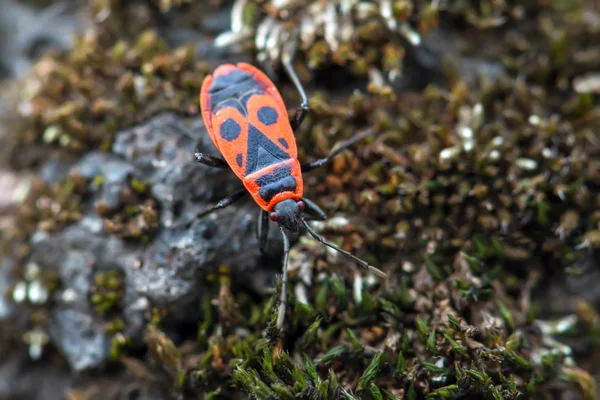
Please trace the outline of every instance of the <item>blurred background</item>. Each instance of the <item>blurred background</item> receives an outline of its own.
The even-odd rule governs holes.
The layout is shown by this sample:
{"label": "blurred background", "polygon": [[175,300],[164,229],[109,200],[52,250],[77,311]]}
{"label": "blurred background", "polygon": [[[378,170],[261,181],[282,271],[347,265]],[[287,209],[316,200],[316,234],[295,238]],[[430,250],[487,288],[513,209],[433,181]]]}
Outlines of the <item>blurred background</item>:
{"label": "blurred background", "polygon": [[[600,3],[589,0],[437,0],[158,0],[22,1],[0,0],[0,295],[0,399],[450,399],[598,399],[600,318]],[[231,171],[211,169],[194,161],[194,150],[217,154],[200,117],[198,97],[203,78],[221,63],[249,62],[264,70],[274,81],[292,113],[301,101],[280,64],[295,31],[300,38],[294,66],[306,89],[313,110],[295,134],[302,162],[323,157],[340,141],[369,126],[375,134],[340,154],[327,166],[305,176],[305,193],[325,210],[329,219],[312,225],[320,234],[386,272],[390,278],[384,282],[310,239],[300,236],[290,254],[289,306],[282,332],[275,327],[283,244],[274,228],[264,255],[255,236],[258,206],[248,199],[201,220],[193,217],[241,186]]]}

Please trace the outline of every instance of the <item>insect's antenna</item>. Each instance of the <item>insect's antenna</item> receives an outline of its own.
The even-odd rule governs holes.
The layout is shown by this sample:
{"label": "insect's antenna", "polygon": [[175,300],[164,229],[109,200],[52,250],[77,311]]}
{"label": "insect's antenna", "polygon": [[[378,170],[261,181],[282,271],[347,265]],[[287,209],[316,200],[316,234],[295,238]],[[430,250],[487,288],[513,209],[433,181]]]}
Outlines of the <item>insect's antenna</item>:
{"label": "insect's antenna", "polygon": [[387,279],[387,275],[380,270],[370,265],[366,261],[362,260],[350,253],[342,249],[331,243],[327,242],[324,238],[317,234],[311,226],[302,218],[300,219],[310,234],[312,236],[318,241],[323,244],[351,258],[355,261],[360,265],[368,269],[378,276]]}
{"label": "insect's antenna", "polygon": [[284,320],[287,307],[287,281],[288,263],[290,248],[290,244],[289,239],[283,230],[283,228],[281,228],[283,238],[284,248],[284,253],[283,270],[281,290],[281,297],[278,315],[277,322],[277,326],[280,330],[282,328]]}

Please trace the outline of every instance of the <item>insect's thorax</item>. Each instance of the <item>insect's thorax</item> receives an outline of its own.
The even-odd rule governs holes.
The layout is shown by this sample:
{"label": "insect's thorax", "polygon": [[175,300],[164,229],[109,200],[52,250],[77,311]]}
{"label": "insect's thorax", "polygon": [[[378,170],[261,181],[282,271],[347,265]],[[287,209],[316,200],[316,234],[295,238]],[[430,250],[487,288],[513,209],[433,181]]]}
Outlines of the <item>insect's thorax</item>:
{"label": "insect's thorax", "polygon": [[258,205],[266,211],[270,211],[276,203],[286,199],[301,200],[303,193],[303,184],[300,165],[297,159],[291,158],[268,166],[250,174],[244,178],[243,183]]}

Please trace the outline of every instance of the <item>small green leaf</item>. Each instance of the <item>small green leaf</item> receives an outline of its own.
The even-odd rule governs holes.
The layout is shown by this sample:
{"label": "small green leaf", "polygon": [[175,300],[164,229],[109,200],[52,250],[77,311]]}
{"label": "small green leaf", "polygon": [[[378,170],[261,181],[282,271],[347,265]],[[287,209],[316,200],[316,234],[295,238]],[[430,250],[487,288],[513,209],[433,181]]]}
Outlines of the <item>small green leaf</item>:
{"label": "small green leaf", "polygon": [[423,361],[420,363],[429,371],[433,373],[441,373],[445,372],[445,369],[434,364],[429,362]]}
{"label": "small green leaf", "polygon": [[340,389],[339,383],[336,375],[333,369],[329,369],[329,378],[328,393],[327,391],[328,398],[335,398],[338,396]]}
{"label": "small green leaf", "polygon": [[379,298],[378,301],[380,305],[382,310],[390,315],[396,319],[400,319],[403,317],[404,313],[392,302],[383,298]]}
{"label": "small green leaf", "polygon": [[332,275],[329,281],[331,285],[332,292],[336,302],[338,305],[342,305],[346,303],[346,288],[343,280],[339,278],[337,274],[332,274]]}
{"label": "small green leaf", "polygon": [[449,385],[438,389],[434,392],[429,394],[426,399],[440,398],[449,399],[454,397],[459,391],[459,390],[458,386],[453,384],[454,385]]}
{"label": "small green leaf", "polygon": [[491,239],[491,244],[493,249],[494,249],[496,257],[500,258],[501,260],[504,256],[504,248],[500,240],[497,236],[492,236]]}
{"label": "small green leaf", "polygon": [[427,339],[426,346],[427,348],[431,353],[435,354],[437,349],[436,342],[436,331],[434,328],[429,334]]}
{"label": "small green leaf", "polygon": [[483,263],[479,258],[468,255],[467,253],[462,252],[459,254],[461,254],[469,266],[472,272],[473,271],[479,271],[483,268]]}
{"label": "small green leaf", "polygon": [[417,400],[417,394],[414,387],[414,382],[411,382],[411,384],[408,389],[406,399],[409,400]]}
{"label": "small green leaf", "polygon": [[451,329],[455,332],[461,332],[462,330],[460,320],[455,317],[451,314],[449,313],[447,319]]}
{"label": "small green leaf", "polygon": [[381,392],[377,386],[376,387],[375,383],[371,383],[369,389],[372,396],[374,400],[383,400],[383,397]]}
{"label": "small green leaf", "polygon": [[395,374],[397,376],[401,376],[406,369],[407,369],[408,365],[407,361],[406,361],[402,352],[399,352],[397,361],[396,365]]}
{"label": "small green leaf", "polygon": [[433,280],[439,281],[443,279],[444,277],[442,272],[439,268],[431,258],[427,258],[425,262],[426,268],[430,275]]}
{"label": "small green leaf", "polygon": [[216,400],[218,395],[220,394],[221,390],[222,389],[218,388],[214,390],[208,393],[207,393],[203,396],[203,400]]}
{"label": "small green leaf", "polygon": [[515,325],[514,324],[514,320],[512,314],[508,308],[506,306],[500,299],[496,298],[496,305],[504,321],[507,325],[510,330],[513,330]]}
{"label": "small green leaf", "polygon": [[410,345],[410,340],[408,332],[408,330],[404,328],[402,336],[402,340],[400,348],[400,350],[402,353],[406,353],[409,349]]}
{"label": "small green leaf", "polygon": [[306,376],[297,366],[295,366],[292,372],[292,376],[294,383],[294,392],[299,393],[304,390],[308,387],[307,383]]}
{"label": "small green leaf", "polygon": [[344,395],[347,400],[360,400],[360,398],[356,397],[349,393],[345,390],[342,390],[342,394]]}
{"label": "small green leaf", "polygon": [[272,362],[272,353],[269,351],[265,349],[264,353],[263,351],[263,356],[261,360],[261,365],[262,373],[272,382],[276,381],[278,379],[275,373],[274,372]]}
{"label": "small green leaf", "polygon": [[429,331],[427,326],[427,322],[418,317],[416,320],[417,327],[418,333],[420,337],[423,342],[426,342],[426,339],[428,336]]}
{"label": "small green leaf", "polygon": [[493,398],[496,400],[504,400],[504,398],[502,395],[494,385],[493,384],[489,386],[488,385],[488,389],[492,394]]}
{"label": "small green leaf", "polygon": [[500,352],[505,356],[508,361],[519,368],[523,369],[524,370],[530,370],[532,367],[531,363],[520,356],[515,352],[511,350],[505,348],[501,348]]}
{"label": "small green leaf", "polygon": [[315,386],[316,386],[320,379],[318,375],[317,370],[315,365],[309,357],[305,354],[303,354],[304,363],[305,363],[306,372],[308,376]]}
{"label": "small green leaf", "polygon": [[321,357],[314,362],[318,365],[329,363],[339,358],[348,352],[348,346],[345,344],[341,344],[336,346],[335,346],[328,351]]}
{"label": "small green leaf", "polygon": [[306,330],[303,334],[298,343],[300,350],[307,350],[315,345],[318,339],[318,334],[321,322],[322,322],[322,318],[318,317]]}
{"label": "small green leaf", "polygon": [[537,220],[539,224],[544,226],[548,224],[548,214],[551,209],[550,205],[547,201],[543,200],[539,200],[537,203]]}
{"label": "small green leaf", "polygon": [[275,392],[277,396],[276,398],[279,399],[288,399],[292,400],[295,398],[294,394],[290,388],[286,385],[282,383],[274,383],[271,385],[271,389]]}
{"label": "small green leaf", "polygon": [[465,356],[468,356],[468,349],[464,346],[460,344],[454,339],[452,335],[448,330],[444,330],[443,334],[446,339],[450,344],[454,352],[456,352]]}
{"label": "small green leaf", "polygon": [[361,314],[371,314],[373,313],[375,309],[375,305],[372,297],[370,293],[367,291],[363,289],[361,294],[362,300],[362,301],[358,307],[358,310],[359,308]]}
{"label": "small green leaf", "polygon": [[361,345],[352,329],[348,328],[347,329],[348,337],[350,341],[352,350],[354,352],[358,352],[362,353],[364,350],[362,345]]}
{"label": "small green leaf", "polygon": [[324,281],[319,290],[316,296],[315,301],[316,308],[319,313],[324,314],[325,314],[326,310],[328,293],[329,284],[328,281]]}
{"label": "small green leaf", "polygon": [[359,395],[374,381],[384,360],[385,355],[383,352],[377,354],[373,359],[370,364],[363,373],[359,380],[356,391]]}

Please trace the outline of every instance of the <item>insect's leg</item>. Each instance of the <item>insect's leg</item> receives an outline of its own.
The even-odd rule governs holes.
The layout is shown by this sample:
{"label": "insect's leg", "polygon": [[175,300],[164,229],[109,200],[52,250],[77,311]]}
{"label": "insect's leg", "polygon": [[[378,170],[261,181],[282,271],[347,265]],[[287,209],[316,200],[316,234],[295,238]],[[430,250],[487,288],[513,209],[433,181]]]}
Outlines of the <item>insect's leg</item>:
{"label": "insect's leg", "polygon": [[196,161],[208,166],[216,168],[227,168],[228,166],[227,162],[223,158],[219,156],[215,156],[206,154],[205,153],[195,152],[194,154]]}
{"label": "insect's leg", "polygon": [[297,29],[288,49],[284,53],[282,57],[282,63],[286,71],[299,93],[302,99],[302,103],[295,113],[290,119],[292,130],[296,130],[300,125],[310,110],[306,93],[293,67],[293,62],[295,55],[300,31]]}
{"label": "insect's leg", "polygon": [[328,162],[341,152],[357,142],[372,134],[372,129],[366,129],[366,130],[354,136],[347,140],[342,142],[335,146],[327,157],[317,160],[310,162],[305,163],[301,165],[302,172],[307,172],[315,169],[322,166]]}
{"label": "insect's leg", "polygon": [[314,217],[319,220],[325,220],[326,218],[326,213],[315,203],[311,200],[306,198],[302,198],[303,203],[304,201],[305,207],[304,212]]}
{"label": "insect's leg", "polygon": [[287,307],[287,282],[288,276],[287,272],[290,247],[290,243],[288,238],[283,230],[282,231],[283,238],[284,244],[284,256],[283,269],[281,290],[281,294],[280,303],[277,320],[277,325],[278,329],[282,329]]}
{"label": "insect's leg", "polygon": [[269,215],[267,211],[262,210],[259,211],[257,227],[257,237],[259,242],[259,246],[261,253],[263,253],[267,243],[269,227]]}
{"label": "insect's leg", "polygon": [[215,205],[212,207],[197,214],[195,218],[200,218],[218,210],[227,207],[242,198],[248,191],[244,188],[237,191],[232,194],[221,200]]}
{"label": "insect's leg", "polygon": [[194,220],[205,216],[220,209],[224,208],[234,203],[243,197],[248,191],[244,188],[232,194],[221,200],[215,205],[212,207],[197,214],[192,220],[180,222],[176,224],[170,226],[169,229],[174,230],[184,227],[186,229],[190,227]]}

